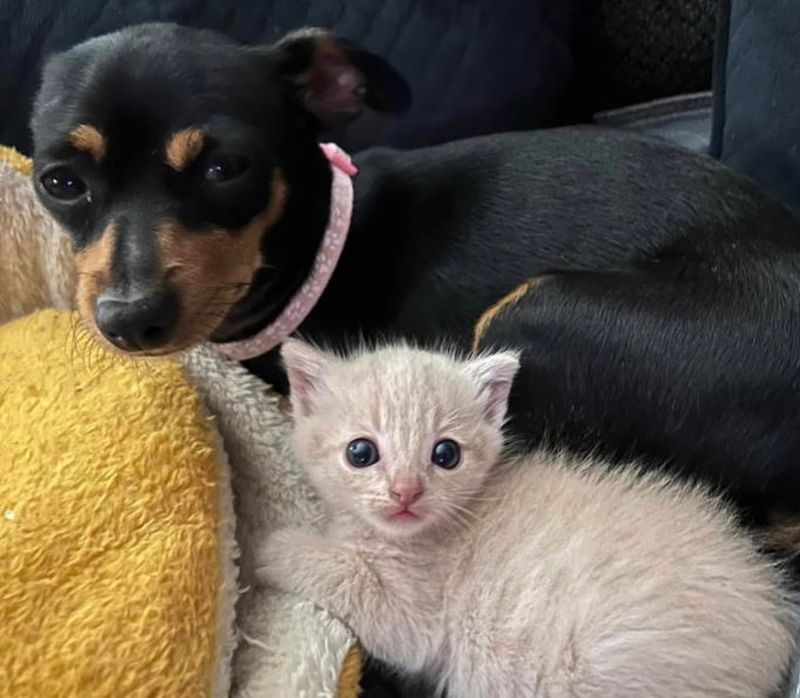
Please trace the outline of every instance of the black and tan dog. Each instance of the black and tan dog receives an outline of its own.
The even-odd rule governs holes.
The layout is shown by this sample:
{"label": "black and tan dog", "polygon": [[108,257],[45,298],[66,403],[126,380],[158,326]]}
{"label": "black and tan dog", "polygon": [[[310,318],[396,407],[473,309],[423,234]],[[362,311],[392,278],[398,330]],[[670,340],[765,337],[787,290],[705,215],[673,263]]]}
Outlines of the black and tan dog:
{"label": "black and tan dog", "polygon": [[[514,427],[531,443],[544,438],[617,456],[635,454],[720,483],[757,524],[780,522],[788,542],[794,538],[790,515],[800,508],[800,227],[789,212],[713,161],[631,135],[579,128],[484,137],[406,153],[374,148],[356,158],[354,217],[342,258],[322,297],[299,328],[304,337],[326,343],[399,335],[425,343],[451,339],[466,347],[510,344],[525,348],[523,371],[514,391]],[[78,308],[99,340],[129,353],[166,354],[207,339],[225,343],[250,336],[273,321],[308,276],[328,220],[332,173],[317,143],[320,126],[356,115],[364,105],[385,111],[401,110],[409,98],[402,78],[376,57],[317,31],[293,34],[272,47],[241,47],[214,33],[165,25],[143,25],[87,42],[49,61],[34,115],[36,187],[44,204],[72,235],[80,273]],[[272,354],[249,363],[254,371],[282,385]]]}

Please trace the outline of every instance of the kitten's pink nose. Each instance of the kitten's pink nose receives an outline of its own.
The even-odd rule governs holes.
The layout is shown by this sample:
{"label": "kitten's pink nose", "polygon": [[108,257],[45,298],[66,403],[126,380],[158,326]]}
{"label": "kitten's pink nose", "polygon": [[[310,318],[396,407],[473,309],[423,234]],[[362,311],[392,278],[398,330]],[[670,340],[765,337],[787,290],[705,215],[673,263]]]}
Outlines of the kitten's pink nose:
{"label": "kitten's pink nose", "polygon": [[421,486],[417,484],[398,484],[390,487],[390,497],[401,504],[401,505],[406,507],[415,502],[422,496],[423,490]]}

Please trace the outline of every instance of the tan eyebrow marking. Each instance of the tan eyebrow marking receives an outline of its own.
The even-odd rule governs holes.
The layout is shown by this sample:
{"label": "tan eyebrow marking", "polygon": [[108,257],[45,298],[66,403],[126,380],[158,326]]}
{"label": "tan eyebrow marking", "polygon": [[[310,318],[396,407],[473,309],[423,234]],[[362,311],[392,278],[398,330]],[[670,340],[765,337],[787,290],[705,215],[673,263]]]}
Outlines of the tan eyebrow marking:
{"label": "tan eyebrow marking", "polygon": [[72,146],[78,150],[89,154],[97,164],[100,164],[106,153],[106,141],[104,135],[94,126],[87,124],[80,124],[73,129],[69,135],[69,139]]}
{"label": "tan eyebrow marking", "polygon": [[201,129],[195,128],[187,128],[173,134],[169,139],[165,147],[165,158],[166,162],[170,167],[179,172],[183,170],[191,164],[197,157],[203,148],[204,140],[204,133]]}

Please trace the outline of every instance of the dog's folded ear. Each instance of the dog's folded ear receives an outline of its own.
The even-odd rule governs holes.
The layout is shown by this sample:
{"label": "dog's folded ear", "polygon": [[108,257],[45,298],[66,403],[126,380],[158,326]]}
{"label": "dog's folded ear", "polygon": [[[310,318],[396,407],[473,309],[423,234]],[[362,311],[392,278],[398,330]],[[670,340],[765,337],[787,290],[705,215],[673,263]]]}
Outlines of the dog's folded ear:
{"label": "dog's folded ear", "polygon": [[410,88],[402,76],[383,59],[345,40],[335,38],[323,29],[301,29],[290,33],[271,48],[277,55],[279,71],[304,109],[311,113],[324,125],[329,126],[348,121],[359,115],[365,105],[377,111],[399,113],[407,109],[411,101]]}

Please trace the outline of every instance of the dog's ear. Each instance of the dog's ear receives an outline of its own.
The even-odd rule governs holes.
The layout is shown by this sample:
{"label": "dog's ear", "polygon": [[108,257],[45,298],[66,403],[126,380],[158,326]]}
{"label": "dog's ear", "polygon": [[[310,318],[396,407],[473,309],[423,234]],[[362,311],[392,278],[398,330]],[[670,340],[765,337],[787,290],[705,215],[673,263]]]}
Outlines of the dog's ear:
{"label": "dog's ear", "polygon": [[277,54],[279,71],[304,109],[315,116],[321,124],[328,126],[348,121],[359,115],[365,105],[377,111],[399,113],[408,108],[411,100],[410,89],[401,75],[384,60],[344,40],[334,38],[323,29],[304,29],[290,33],[272,47]]}

